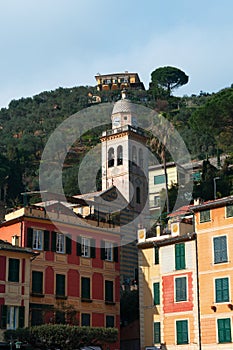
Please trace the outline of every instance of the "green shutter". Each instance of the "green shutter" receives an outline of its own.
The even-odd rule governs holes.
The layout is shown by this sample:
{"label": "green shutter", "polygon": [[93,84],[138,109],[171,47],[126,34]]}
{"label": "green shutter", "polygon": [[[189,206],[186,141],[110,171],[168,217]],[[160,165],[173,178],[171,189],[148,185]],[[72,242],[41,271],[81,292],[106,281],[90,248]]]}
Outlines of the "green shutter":
{"label": "green shutter", "polygon": [[186,269],[185,268],[185,245],[184,243],[180,243],[175,245],[175,266],[176,270]]}
{"label": "green shutter", "polygon": [[154,300],[154,305],[159,305],[160,303],[160,284],[161,283],[157,282],[153,284]]}
{"label": "green shutter", "polygon": [[113,329],[114,325],[114,316],[111,316],[107,315],[106,318],[106,328],[112,327]]}
{"label": "green shutter", "polygon": [[228,278],[221,278],[219,279],[215,279],[215,288],[216,302],[229,302],[229,283]]}
{"label": "green shutter", "polygon": [[20,306],[19,309],[19,328],[24,328],[25,326],[25,308],[24,306]]}
{"label": "green shutter", "polygon": [[114,244],[113,252],[114,258],[114,262],[118,262],[118,248],[117,244]]}
{"label": "green shutter", "polygon": [[161,335],[160,326],[160,322],[154,322],[154,342],[155,344],[159,344],[161,341]]}
{"label": "green shutter", "polygon": [[188,321],[186,320],[182,320],[180,321],[176,321],[176,326],[177,340],[177,344],[188,344],[189,340],[188,339]]}
{"label": "green shutter", "polygon": [[20,260],[18,259],[9,258],[9,266],[8,277],[8,281],[13,282],[19,282],[19,270]]}
{"label": "green shutter", "polygon": [[50,249],[50,232],[46,230],[44,232],[44,251],[49,251]]}
{"label": "green shutter", "polygon": [[51,250],[54,252],[56,252],[56,241],[57,233],[53,231],[52,234],[52,239]]}
{"label": "green shutter", "polygon": [[81,297],[85,299],[90,299],[90,278],[82,277],[81,280]]}
{"label": "green shutter", "polygon": [[101,260],[105,260],[105,241],[102,240],[101,243]]}
{"label": "green shutter", "polygon": [[76,246],[76,254],[77,256],[81,256],[81,240],[82,240],[81,236],[79,236],[77,237]]}
{"label": "green shutter", "polygon": [[71,237],[67,235],[66,238],[66,254],[71,254],[72,250],[72,241]]}
{"label": "green shutter", "polygon": [[59,296],[65,296],[65,275],[57,274],[56,275],[56,295]]}
{"label": "green shutter", "polygon": [[226,217],[233,217],[233,204],[230,204],[226,206]]}
{"label": "green shutter", "polygon": [[187,299],[187,294],[186,281],[186,277],[180,277],[175,279],[176,297],[176,302],[182,301],[186,301]]}
{"label": "green shutter", "polygon": [[108,301],[113,302],[113,282],[111,281],[105,281],[105,301]]}
{"label": "green shutter", "polygon": [[7,306],[5,305],[1,305],[1,313],[0,324],[0,328],[2,329],[6,329],[7,321]]}
{"label": "green shutter", "polygon": [[226,343],[231,342],[231,319],[229,318],[225,318],[227,319],[219,319],[217,320],[218,328],[218,339],[219,343]]}
{"label": "green shutter", "polygon": [[32,248],[33,242],[33,230],[32,228],[28,228],[27,231],[27,246],[28,248]]}
{"label": "green shutter", "polygon": [[90,247],[90,254],[91,258],[95,258],[96,256],[96,243],[95,239],[91,239],[90,242],[91,246]]}
{"label": "green shutter", "polygon": [[221,263],[226,262],[228,261],[227,250],[227,237],[225,236],[221,236],[219,237],[215,237],[214,240],[214,263]]}
{"label": "green shutter", "polygon": [[32,293],[36,293],[41,294],[43,293],[43,272],[36,271],[32,271]]}
{"label": "green shutter", "polygon": [[155,264],[159,264],[159,249],[156,245],[154,248],[154,262]]}

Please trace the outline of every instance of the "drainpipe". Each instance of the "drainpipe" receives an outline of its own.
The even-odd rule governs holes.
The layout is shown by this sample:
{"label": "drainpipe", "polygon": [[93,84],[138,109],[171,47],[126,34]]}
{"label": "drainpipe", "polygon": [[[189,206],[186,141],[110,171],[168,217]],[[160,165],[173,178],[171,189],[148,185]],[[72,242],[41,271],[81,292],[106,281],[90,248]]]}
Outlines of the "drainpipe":
{"label": "drainpipe", "polygon": [[[201,335],[201,327],[200,310],[200,296],[199,281],[199,277],[198,260],[198,252],[197,239],[197,235],[196,233],[195,241],[196,259],[196,275],[197,289],[197,300],[198,318],[198,332],[199,350],[202,350]],[[195,217],[194,215],[194,219],[195,221]],[[195,227],[195,224],[194,225]]]}

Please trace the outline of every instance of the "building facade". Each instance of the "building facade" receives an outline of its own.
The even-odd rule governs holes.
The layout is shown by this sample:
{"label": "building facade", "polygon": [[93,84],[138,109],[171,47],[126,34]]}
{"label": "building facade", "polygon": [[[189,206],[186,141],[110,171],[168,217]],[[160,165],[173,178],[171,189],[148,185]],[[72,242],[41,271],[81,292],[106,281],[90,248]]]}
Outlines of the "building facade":
{"label": "building facade", "polygon": [[31,259],[36,257],[37,254],[33,252],[31,248],[22,248],[14,246],[7,242],[0,240],[0,340],[2,337],[4,330],[11,329],[15,329],[19,327],[28,327],[29,323],[29,310],[30,288],[30,271]]}
{"label": "building facade", "polygon": [[193,205],[179,210],[169,216],[169,225],[165,235],[158,235],[151,238],[139,237],[139,277],[141,350],[147,347],[160,346],[164,349],[170,350],[177,349],[232,349],[232,336],[233,308],[232,297],[233,269],[231,254],[233,219],[233,196]]}
{"label": "building facade", "polygon": [[[17,236],[19,246],[30,248],[34,251],[40,253],[31,263],[30,303],[29,308],[29,325],[36,325],[47,323],[64,323],[96,327],[115,327],[120,329],[120,267],[119,258],[120,234],[103,223],[100,228],[95,221],[91,223],[70,214],[68,209],[61,204],[57,203],[46,207],[37,205],[20,209],[7,215],[5,220],[0,229],[0,237],[10,242],[12,238],[12,233]],[[119,343],[114,343],[110,348],[119,349]],[[59,231],[57,227],[59,223]]]}
{"label": "building facade", "polygon": [[139,77],[137,73],[130,73],[126,71],[126,72],[121,73],[103,74],[105,75],[97,74],[95,78],[97,82],[97,90],[102,91],[102,90],[106,91],[113,90],[121,90],[126,88],[129,89],[136,89],[145,90],[145,88],[143,82],[141,82]]}

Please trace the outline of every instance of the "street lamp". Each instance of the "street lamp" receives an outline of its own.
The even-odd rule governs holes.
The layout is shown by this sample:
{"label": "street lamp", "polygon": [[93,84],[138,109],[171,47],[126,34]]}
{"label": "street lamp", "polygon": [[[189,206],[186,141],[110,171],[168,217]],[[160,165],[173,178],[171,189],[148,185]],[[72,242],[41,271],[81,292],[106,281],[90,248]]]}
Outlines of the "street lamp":
{"label": "street lamp", "polygon": [[214,183],[214,198],[215,200],[217,196],[216,193],[216,181],[220,179],[220,177],[216,177],[213,179]]}

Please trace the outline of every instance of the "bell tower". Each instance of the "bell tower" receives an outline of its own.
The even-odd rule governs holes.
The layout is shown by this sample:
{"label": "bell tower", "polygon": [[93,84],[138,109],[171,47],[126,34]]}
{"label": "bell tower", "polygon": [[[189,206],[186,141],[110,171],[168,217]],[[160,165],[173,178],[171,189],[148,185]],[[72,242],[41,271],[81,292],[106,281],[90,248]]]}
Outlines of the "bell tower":
{"label": "bell tower", "polygon": [[125,198],[134,212],[136,217],[143,209],[147,200],[148,194],[148,160],[146,142],[146,137],[144,131],[137,126],[137,116],[136,105],[126,98],[126,92],[122,91],[122,98],[114,104],[111,118],[112,120],[112,129],[103,132],[101,139],[102,145],[102,191],[113,185],[117,187],[117,188]]}

